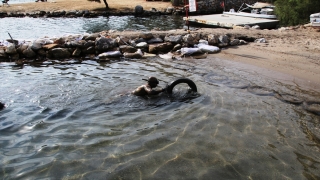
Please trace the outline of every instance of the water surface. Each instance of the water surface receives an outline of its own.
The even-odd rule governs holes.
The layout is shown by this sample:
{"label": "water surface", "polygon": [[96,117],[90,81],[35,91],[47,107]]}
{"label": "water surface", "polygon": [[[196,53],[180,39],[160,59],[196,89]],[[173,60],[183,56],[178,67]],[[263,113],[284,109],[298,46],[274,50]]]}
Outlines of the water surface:
{"label": "water surface", "polygon": [[[268,89],[295,94],[296,97],[309,96],[319,99],[319,92],[302,91],[301,87],[291,86],[274,81],[261,76],[216,64],[219,60],[212,57],[210,59],[202,60],[185,59],[181,61],[164,60],[159,58],[126,61],[122,60],[105,63],[100,63],[90,60],[77,64],[52,64],[16,66],[12,63],[0,63],[1,99],[8,106],[0,112],[0,170],[1,179],[318,179],[320,175],[319,138],[319,116],[308,112],[302,106],[283,102],[278,99]],[[152,75],[160,78],[160,86],[164,87],[167,82],[179,77],[188,77],[196,83],[199,95],[189,99],[173,98],[165,94],[154,97],[144,98],[132,96],[130,91],[144,83],[142,79]],[[263,86],[267,89],[248,90],[247,85]],[[175,90],[177,94],[187,88],[180,84]]]}
{"label": "water surface", "polygon": [[0,42],[10,38],[9,32],[13,38],[19,40],[31,40],[39,38],[48,37],[61,37],[65,35],[75,34],[79,34],[92,33],[111,30],[123,31],[125,30],[138,31],[149,31],[153,29],[162,30],[166,30],[179,29],[183,28],[184,23],[181,16],[154,16],[146,17],[124,16],[112,16],[108,17],[86,18],[32,18],[28,17],[20,18],[0,18]]}

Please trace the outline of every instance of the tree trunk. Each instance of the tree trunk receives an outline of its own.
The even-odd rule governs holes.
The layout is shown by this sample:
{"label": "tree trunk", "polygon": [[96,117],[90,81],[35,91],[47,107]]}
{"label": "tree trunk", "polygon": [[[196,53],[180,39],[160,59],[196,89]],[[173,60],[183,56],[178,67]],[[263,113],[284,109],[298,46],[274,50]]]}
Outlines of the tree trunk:
{"label": "tree trunk", "polygon": [[107,10],[108,8],[109,10],[109,8],[108,4],[106,0],[103,0],[105,4]]}

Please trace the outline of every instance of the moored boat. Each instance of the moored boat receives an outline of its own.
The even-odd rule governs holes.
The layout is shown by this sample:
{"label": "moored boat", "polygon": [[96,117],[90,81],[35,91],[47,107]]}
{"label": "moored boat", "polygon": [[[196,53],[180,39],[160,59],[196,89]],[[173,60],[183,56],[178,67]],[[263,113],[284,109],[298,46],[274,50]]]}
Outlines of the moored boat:
{"label": "moored boat", "polygon": [[311,14],[310,17],[310,21],[311,25],[313,28],[317,28],[320,29],[320,13],[314,13],[316,14]]}
{"label": "moored boat", "polygon": [[[265,3],[258,2],[252,5],[246,4],[244,3],[242,5],[237,12],[233,9],[229,9],[231,10],[228,12],[223,12],[223,14],[230,15],[242,16],[249,17],[258,18],[273,19],[277,19],[276,15],[274,14],[274,10],[275,6],[271,5],[273,4]],[[243,8],[244,4],[247,6]],[[251,12],[248,12],[249,11]]]}

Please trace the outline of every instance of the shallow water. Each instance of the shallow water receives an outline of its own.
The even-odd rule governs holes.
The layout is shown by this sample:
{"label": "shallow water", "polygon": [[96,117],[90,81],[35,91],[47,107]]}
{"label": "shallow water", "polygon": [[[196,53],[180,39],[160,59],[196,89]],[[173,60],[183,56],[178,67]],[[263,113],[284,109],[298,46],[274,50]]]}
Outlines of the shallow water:
{"label": "shallow water", "polygon": [[[1,99],[8,106],[0,112],[0,161],[0,178],[5,179],[319,179],[320,160],[319,151],[320,139],[319,126],[320,116],[307,111],[300,105],[291,104],[279,100],[269,91],[290,93],[298,97],[307,96],[320,99],[319,92],[302,91],[300,87],[286,85],[272,80],[232,68],[215,64],[218,59],[171,61],[155,58],[150,59],[126,61],[122,60],[108,63],[100,63],[93,61],[84,61],[80,64],[50,65],[16,67],[13,63],[0,63]],[[164,87],[167,82],[179,77],[187,77],[193,80],[198,88],[198,96],[186,99],[168,97],[165,93],[157,97],[143,98],[130,95],[130,91],[145,82],[142,79],[152,75],[160,78],[160,86]],[[174,93],[185,91],[186,87],[180,84]],[[248,89],[248,85],[255,88]]]}
{"label": "shallow water", "polygon": [[124,16],[112,16],[108,17],[86,18],[32,18],[28,17],[22,18],[0,18],[0,43],[7,39],[11,39],[8,33],[15,39],[20,40],[29,40],[46,37],[60,37],[66,35],[73,34],[77,34],[92,33],[111,30],[116,30],[120,31],[127,30],[138,31],[136,30],[146,31],[154,29],[163,30],[182,29],[184,24],[181,16],[156,16],[146,17]]}

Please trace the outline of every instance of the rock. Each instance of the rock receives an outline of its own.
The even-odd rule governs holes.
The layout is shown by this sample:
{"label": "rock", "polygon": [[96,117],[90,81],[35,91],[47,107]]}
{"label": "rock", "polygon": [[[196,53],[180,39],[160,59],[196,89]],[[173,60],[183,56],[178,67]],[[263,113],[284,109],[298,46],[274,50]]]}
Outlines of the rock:
{"label": "rock", "polygon": [[167,42],[165,43],[150,44],[149,47],[149,53],[151,53],[156,54],[160,52],[162,53],[166,53],[170,51],[173,47],[173,44],[169,42]]}
{"label": "rock", "polygon": [[81,49],[82,53],[85,54],[95,54],[96,50],[94,46],[89,46],[91,47]]}
{"label": "rock", "polygon": [[84,48],[87,48],[95,45],[95,42],[91,40],[88,40],[88,41],[84,43]]}
{"label": "rock", "polygon": [[260,26],[258,25],[256,25],[251,28],[253,29],[260,29]]}
{"label": "rock", "polygon": [[166,10],[166,12],[172,14],[174,10],[174,8],[172,7],[168,7]]}
{"label": "rock", "polygon": [[71,54],[70,53],[68,50],[69,49],[63,48],[56,48],[52,49],[48,51],[49,57],[50,58],[62,59],[69,58]]}
{"label": "rock", "polygon": [[5,49],[1,48],[0,49],[0,60],[3,59],[7,59],[8,57],[9,56],[5,53]]}
{"label": "rock", "polygon": [[178,44],[182,42],[182,35],[176,35],[174,36],[167,36],[164,38],[165,42],[170,42],[174,44]]}
{"label": "rock", "polygon": [[49,50],[55,48],[56,48],[60,45],[56,44],[48,44],[41,47],[44,49]]}
{"label": "rock", "polygon": [[44,42],[40,40],[36,40],[32,42],[31,49],[35,51],[37,51],[42,48]]}
{"label": "rock", "polygon": [[197,40],[196,35],[188,34],[183,37],[183,41],[189,45],[193,46],[193,45],[197,43]]}
{"label": "rock", "polygon": [[261,39],[257,39],[256,38],[255,43],[266,43],[268,42],[264,39],[266,38],[259,38]]}
{"label": "rock", "polygon": [[125,58],[136,59],[141,59],[143,56],[143,54],[141,50],[139,49],[134,53],[125,53],[123,54]]}
{"label": "rock", "polygon": [[16,60],[20,59],[20,58],[19,54],[13,54],[9,57],[11,57],[11,59],[15,61]]}
{"label": "rock", "polygon": [[176,44],[173,48],[172,50],[175,51],[179,50],[183,47],[182,46],[181,44]]}
{"label": "rock", "polygon": [[243,45],[248,43],[244,40],[240,40],[239,43],[239,45]]}
{"label": "rock", "polygon": [[116,43],[114,39],[103,37],[99,37],[101,38],[97,38],[95,42],[95,48],[97,51],[104,52],[108,51],[113,48],[116,47]]}
{"label": "rock", "polygon": [[239,45],[240,44],[240,40],[238,39],[234,39],[230,41],[230,45],[233,46]]}
{"label": "rock", "polygon": [[88,35],[90,36],[84,37],[84,40],[89,41],[89,40],[94,41],[99,37],[100,37],[100,34],[99,33],[96,33],[92,34]]}
{"label": "rock", "polygon": [[141,5],[137,5],[135,8],[135,13],[136,15],[140,15],[144,13],[143,7]]}
{"label": "rock", "polygon": [[208,41],[201,39],[199,40],[199,44],[203,44],[208,45]]}
{"label": "rock", "polygon": [[27,49],[29,46],[29,44],[27,43],[23,43],[25,44],[21,44],[17,49],[17,51],[19,54],[23,54],[23,51]]}
{"label": "rock", "polygon": [[164,41],[160,38],[153,38],[149,40],[146,42],[149,44],[159,43],[162,43]]}
{"label": "rock", "polygon": [[80,48],[79,47],[77,48],[73,51],[72,56],[78,57],[79,55],[80,57],[81,52],[82,52]]}
{"label": "rock", "polygon": [[17,52],[15,45],[11,43],[10,42],[5,51],[7,54],[16,54]]}
{"label": "rock", "polygon": [[143,42],[139,43],[136,45],[136,48],[148,48],[149,45],[147,44],[149,43]]}
{"label": "rock", "polygon": [[133,53],[137,51],[137,49],[131,46],[127,45],[123,45],[119,47],[121,52],[124,53]]}
{"label": "rock", "polygon": [[250,29],[250,26],[248,25],[246,25],[242,28],[246,29]]}
{"label": "rock", "polygon": [[43,49],[41,49],[37,51],[37,55],[42,57],[46,57],[46,51]]}
{"label": "rock", "polygon": [[142,39],[148,40],[154,37],[152,33],[150,32],[142,32],[144,33],[140,33],[139,38],[144,38]]}
{"label": "rock", "polygon": [[60,44],[60,45],[65,43],[65,40],[63,38],[59,38],[55,40],[54,43],[56,44]]}
{"label": "rock", "polygon": [[28,58],[32,58],[36,56],[36,53],[31,49],[33,48],[28,47],[30,48],[28,48],[24,50],[23,50],[22,54],[26,57]]}
{"label": "rock", "polygon": [[5,108],[5,104],[1,102],[0,103],[0,110],[4,109]]}
{"label": "rock", "polygon": [[230,41],[229,37],[226,35],[222,35],[220,36],[219,37],[219,42],[223,44],[227,44],[228,45]]}
{"label": "rock", "polygon": [[209,35],[208,36],[208,44],[211,45],[217,45],[219,42],[219,37],[217,35],[213,35],[211,34]]}
{"label": "rock", "polygon": [[115,40],[116,42],[119,46],[124,45],[128,45],[129,43],[129,39],[125,37],[120,37],[118,36]]}

